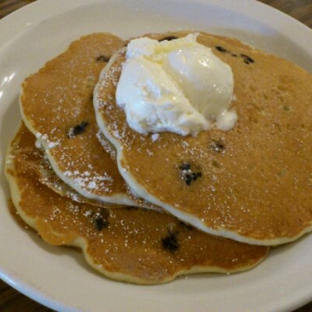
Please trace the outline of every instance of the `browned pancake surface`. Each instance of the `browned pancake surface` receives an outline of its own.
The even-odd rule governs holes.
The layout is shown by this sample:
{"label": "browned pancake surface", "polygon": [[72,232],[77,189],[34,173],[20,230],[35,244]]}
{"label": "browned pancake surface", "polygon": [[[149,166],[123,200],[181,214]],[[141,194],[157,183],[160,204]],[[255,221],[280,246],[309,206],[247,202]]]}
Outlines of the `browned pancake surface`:
{"label": "browned pancake surface", "polygon": [[77,191],[86,197],[103,201],[117,203],[133,204],[136,203],[127,196],[127,187],[119,173],[115,164],[108,153],[103,149],[96,135],[98,130],[95,120],[94,112],[92,103],[93,89],[101,70],[105,65],[114,51],[124,45],[123,41],[117,37],[107,33],[96,33],[84,37],[72,43],[66,52],[50,61],[36,73],[30,76],[24,81],[20,100],[23,118],[27,126],[42,144],[57,175]]}
{"label": "browned pancake surface", "polygon": [[20,164],[20,166],[27,167],[36,175],[39,182],[45,185],[57,193],[63,196],[71,199],[76,202],[86,203],[100,207],[101,206],[105,207],[118,208],[122,206],[117,205],[109,204],[90,199],[83,196],[70,187],[65,183],[56,175],[52,169],[50,164],[47,159],[43,150],[36,148],[36,139],[32,133],[28,130],[23,122],[22,123],[20,128],[20,132],[22,132],[22,140],[18,140],[18,149],[14,150],[15,160],[16,164]]}
{"label": "browned pancake surface", "polygon": [[[125,58],[123,51],[118,52],[103,74],[97,87],[94,103],[98,115],[97,119],[101,129],[118,150],[119,169],[129,185],[141,196],[150,201],[161,206],[179,218],[208,232],[250,243],[272,245],[288,242],[311,230],[312,216],[312,164],[311,160],[312,150],[312,78],[310,74],[281,58],[249,48],[235,40],[201,33],[198,38],[199,42],[211,48],[213,52],[232,68],[234,76],[234,91],[236,98],[232,105],[239,117],[235,128],[227,132],[216,129],[201,132],[197,137],[179,135],[167,132],[160,133],[158,141],[152,141],[151,135],[141,135],[128,127],[123,110],[117,107],[115,100],[116,85],[120,75],[121,65]],[[169,33],[165,35],[153,35],[159,39],[169,36],[182,36],[186,33]]]}
{"label": "browned pancake surface", "polygon": [[23,125],[13,141],[10,148],[6,163],[6,172],[10,185],[14,204],[23,220],[37,231],[46,242],[53,245],[71,245],[81,247],[89,264],[103,274],[114,279],[144,284],[154,284],[167,282],[179,275],[188,273],[211,272],[234,272],[248,269],[254,266],[268,254],[268,247],[253,246],[209,235],[188,226],[182,223],[170,215],[140,208],[125,208],[111,210],[74,202],[59,195],[38,181],[37,173],[32,170],[32,162],[28,155],[23,157],[25,151],[35,149],[30,143],[28,130]]}

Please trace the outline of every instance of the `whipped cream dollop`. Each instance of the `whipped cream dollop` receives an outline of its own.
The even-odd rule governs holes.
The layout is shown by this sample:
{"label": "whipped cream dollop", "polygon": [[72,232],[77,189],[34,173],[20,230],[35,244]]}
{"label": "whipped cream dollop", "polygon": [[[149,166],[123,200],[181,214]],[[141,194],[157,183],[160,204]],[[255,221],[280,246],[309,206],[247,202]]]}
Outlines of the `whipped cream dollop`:
{"label": "whipped cream dollop", "polygon": [[229,109],[233,96],[234,80],[231,68],[217,57],[210,49],[198,43],[196,34],[190,34],[185,37],[169,41],[165,40],[160,42],[146,37],[132,40],[127,47],[126,57],[116,91],[116,99],[117,105],[124,109],[128,125],[137,132],[144,134],[151,132],[155,133],[164,131],[168,131],[183,135],[191,134],[195,135],[200,131],[209,129],[213,123],[220,129],[227,131],[234,127],[238,117],[234,111]]}

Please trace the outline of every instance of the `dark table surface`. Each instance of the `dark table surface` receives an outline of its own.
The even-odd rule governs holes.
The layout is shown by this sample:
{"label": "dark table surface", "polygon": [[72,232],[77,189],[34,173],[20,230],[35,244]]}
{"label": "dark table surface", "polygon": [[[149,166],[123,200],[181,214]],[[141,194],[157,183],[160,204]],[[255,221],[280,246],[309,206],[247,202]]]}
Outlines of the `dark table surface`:
{"label": "dark table surface", "polygon": [[[21,311],[25,312],[42,311],[52,311],[23,295],[0,280],[0,312],[10,312]],[[312,0],[260,0],[260,1],[288,14],[311,28],[312,28]],[[12,12],[36,0],[0,0],[0,19]],[[312,302],[295,311],[298,312],[312,312]]]}

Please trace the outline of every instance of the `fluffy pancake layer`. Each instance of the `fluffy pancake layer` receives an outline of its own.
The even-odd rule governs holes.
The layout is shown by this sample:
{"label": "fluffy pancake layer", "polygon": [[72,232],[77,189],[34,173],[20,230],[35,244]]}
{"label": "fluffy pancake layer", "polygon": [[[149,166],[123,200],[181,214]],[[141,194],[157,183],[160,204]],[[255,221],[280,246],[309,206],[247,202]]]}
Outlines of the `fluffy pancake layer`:
{"label": "fluffy pancake layer", "polygon": [[[123,41],[117,37],[107,33],[96,33],[84,37],[72,43],[67,51],[50,61],[36,73],[28,77],[23,83],[20,103],[23,119],[29,130],[34,134],[45,150],[47,156],[56,174],[65,182],[85,197],[110,203],[132,205],[143,204],[127,195],[127,187],[109,153],[104,150],[97,137],[98,130],[95,119],[92,101],[93,89],[101,70],[115,51],[124,45]],[[104,142],[105,138],[100,141]]]}
{"label": "fluffy pancake layer", "polygon": [[[236,40],[200,33],[198,37],[199,42],[211,48],[215,54],[231,67],[234,75],[234,87],[235,99],[232,104],[238,115],[237,125],[230,131],[226,132],[214,128],[210,130],[199,133],[197,137],[179,135],[167,132],[159,133],[159,137],[156,141],[152,139],[152,134],[142,135],[129,128],[124,111],[117,106],[115,100],[115,92],[125,55],[124,49],[116,53],[102,72],[94,93],[94,105],[100,129],[116,148],[119,171],[134,192],[148,201],[160,206],[180,219],[206,232],[253,244],[274,245],[285,243],[296,239],[312,229],[312,163],[310,159],[312,152],[312,105],[312,79],[311,75],[293,64],[276,56],[252,49]],[[186,32],[180,32],[151,36],[158,39],[182,37]]]}
{"label": "fluffy pancake layer", "polygon": [[6,172],[10,187],[13,202],[19,214],[26,223],[37,231],[44,241],[53,245],[69,245],[81,248],[88,263],[101,273],[113,279],[142,284],[155,284],[167,282],[182,274],[206,272],[235,272],[249,269],[259,263],[268,253],[268,247],[253,246],[210,235],[197,230],[182,223],[170,215],[145,209],[124,207],[112,210],[81,203],[77,203],[56,193],[46,186],[39,182],[35,161],[44,154],[39,153],[34,144],[35,139],[23,124],[12,142],[6,160]]}

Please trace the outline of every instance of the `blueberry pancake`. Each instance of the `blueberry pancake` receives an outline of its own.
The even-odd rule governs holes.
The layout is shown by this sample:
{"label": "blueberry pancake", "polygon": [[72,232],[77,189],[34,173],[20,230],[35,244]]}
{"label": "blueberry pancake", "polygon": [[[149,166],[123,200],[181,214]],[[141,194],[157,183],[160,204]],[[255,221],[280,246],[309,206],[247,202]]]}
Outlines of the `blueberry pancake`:
{"label": "blueberry pancake", "polygon": [[[141,197],[163,208],[181,220],[208,233],[252,244],[277,245],[292,241],[312,230],[312,164],[311,160],[312,150],[312,86],[312,76],[298,66],[278,57],[249,47],[234,39],[200,33],[196,40],[203,45],[211,48],[214,55],[230,66],[234,77],[234,96],[231,104],[237,115],[237,123],[230,131],[223,131],[214,126],[195,135],[182,135],[167,131],[156,133],[141,134],[128,126],[124,110],[116,104],[115,95],[125,57],[125,48],[116,53],[102,72],[95,90],[94,103],[98,124],[101,130],[116,148],[119,171],[132,190]],[[188,33],[178,32],[151,36],[159,40],[174,40]]]}
{"label": "blueberry pancake", "polygon": [[34,135],[29,131],[22,121],[20,128],[19,133],[15,140],[19,147],[15,149],[14,154],[16,159],[16,163],[23,163],[22,166],[28,166],[32,170],[33,174],[36,174],[39,182],[45,185],[60,195],[68,198],[76,202],[82,203],[86,203],[97,206],[97,207],[102,206],[106,208],[109,206],[113,208],[118,208],[122,206],[111,204],[105,203],[105,204],[99,201],[84,197],[69,186],[60,179],[54,172],[43,150],[36,146],[36,139]]}
{"label": "blueberry pancake", "polygon": [[[23,141],[19,140],[19,148],[14,154],[20,153],[19,158],[18,156],[16,162],[25,162],[24,166],[30,166],[33,173],[37,174],[37,178],[39,182],[45,185],[60,195],[68,198],[75,202],[81,203],[85,203],[99,207],[114,209],[124,207],[120,205],[107,203],[90,198],[86,198],[72,188],[57,176],[53,170],[44,152],[41,148],[36,147],[37,143],[35,136],[29,131],[23,122],[21,123],[20,131],[23,135]],[[138,206],[158,211],[163,211],[162,209],[148,203],[141,199],[136,197],[127,189],[127,194],[129,197]],[[110,143],[106,142],[105,144],[107,147]]]}
{"label": "blueberry pancake", "polygon": [[146,209],[125,206],[112,210],[73,201],[58,194],[38,181],[38,176],[33,165],[35,157],[39,157],[34,144],[34,140],[27,129],[22,125],[10,146],[6,161],[6,174],[10,185],[12,200],[20,217],[31,227],[36,230],[45,242],[52,245],[67,245],[81,248],[89,265],[107,277],[121,281],[143,284],[156,284],[169,282],[179,275],[204,272],[218,272],[225,273],[241,271],[252,268],[268,255],[268,247],[250,245],[210,235],[184,224],[170,215]]}
{"label": "blueberry pancake", "polygon": [[48,159],[57,175],[66,183],[83,196],[92,199],[117,204],[133,205],[137,203],[127,195],[127,187],[109,153],[104,150],[97,137],[98,129],[96,125],[92,100],[93,88],[98,78],[99,73],[115,50],[124,45],[123,41],[117,37],[107,33],[95,33],[84,37],[72,43],[67,51],[50,61],[36,73],[28,77],[23,83],[20,103],[23,119],[27,127],[36,137],[38,141],[45,150]]}

